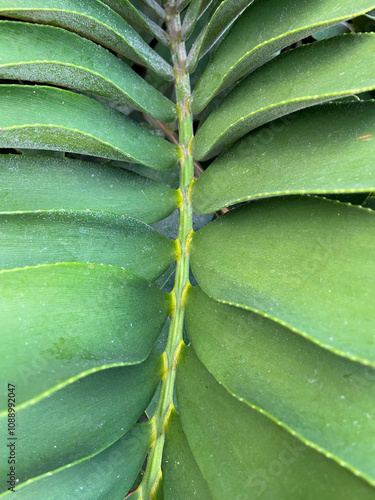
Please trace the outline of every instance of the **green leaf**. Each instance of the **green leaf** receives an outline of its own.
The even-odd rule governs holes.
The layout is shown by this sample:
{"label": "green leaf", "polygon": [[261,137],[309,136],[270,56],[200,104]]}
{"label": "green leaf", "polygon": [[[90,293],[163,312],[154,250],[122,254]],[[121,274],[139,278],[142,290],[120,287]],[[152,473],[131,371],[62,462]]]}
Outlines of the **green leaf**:
{"label": "green leaf", "polygon": [[[135,480],[145,458],[152,441],[152,427],[150,423],[136,426],[121,439],[104,451],[91,458],[51,472],[16,487],[17,498],[25,500],[36,498],[43,500],[49,500],[53,498],[72,498],[85,500],[89,498],[96,498],[100,500],[123,500]],[[0,496],[4,497],[8,494],[13,494],[9,491]]]}
{"label": "green leaf", "polygon": [[177,203],[179,200],[179,194],[178,194],[180,166],[181,165],[177,164],[170,169],[164,170],[157,170],[153,168],[148,167],[144,165],[132,163],[133,164],[126,163],[119,161],[112,161],[111,165],[122,168],[125,168],[157,183],[165,185],[175,190],[175,195],[177,198]]}
{"label": "green leaf", "polygon": [[276,323],[249,311],[223,304],[209,298],[196,286],[189,290],[186,308],[187,332],[196,353],[205,366],[228,391],[254,408],[266,414],[274,421],[338,462],[375,484],[375,459],[373,442],[367,437],[375,434],[375,422],[373,418],[375,410],[375,370],[337,356],[302,338]]}
{"label": "green leaf", "polygon": [[236,399],[212,377],[198,360],[192,349],[184,349],[188,352],[180,364],[177,377],[177,397],[182,427],[194,456],[215,500],[234,499],[244,499],[260,497],[268,500],[298,498],[306,500],[330,500],[337,497],[341,500],[372,499],[374,492],[370,485],[333,461],[307,446],[264,415]]}
{"label": "green leaf", "polygon": [[194,113],[198,113],[210,102],[213,97],[261,63],[268,59],[278,51],[322,29],[364,13],[375,5],[374,0],[345,0],[338,3],[333,0],[324,0],[299,2],[295,0],[264,0],[254,2],[236,21],[217,50],[193,93],[193,102],[192,106]]}
{"label": "green leaf", "polygon": [[190,4],[192,0],[181,0],[178,5],[179,9],[180,13],[181,12]]}
{"label": "green leaf", "polygon": [[213,0],[192,0],[185,14],[182,29],[182,35],[185,39],[189,38],[193,31],[199,18],[205,11],[209,7]]}
{"label": "green leaf", "polygon": [[219,4],[208,23],[196,40],[189,54],[187,64],[189,72],[193,72],[197,66],[198,62],[212,47],[231,25],[235,20],[254,0],[222,0]]}
{"label": "green leaf", "polygon": [[213,162],[194,185],[192,197],[194,209],[199,213],[209,213],[235,203],[260,197],[264,197],[303,193],[369,192],[375,189],[375,165],[372,159],[375,154],[375,102],[330,104],[304,110],[272,122],[248,135]]}
{"label": "green leaf", "polygon": [[[6,47],[6,51],[2,55],[0,62],[0,78],[11,80],[24,80],[42,82],[75,89],[104,97],[137,110],[146,112],[164,122],[173,121],[176,117],[175,105],[137,75],[131,68],[105,49],[90,41],[60,28],[10,21],[0,21],[0,46]],[[28,42],[34,40],[33,45]]]}
{"label": "green leaf", "polygon": [[147,358],[158,335],[167,319],[170,309],[169,297],[140,277],[130,271],[111,266],[90,264],[67,263],[26,268],[0,272],[0,303],[2,314],[2,348],[4,355],[0,374],[2,399],[5,405],[8,381],[17,386],[17,404],[22,407],[31,404],[83,376],[110,366],[121,366],[140,363]]}
{"label": "green leaf", "polygon": [[[158,0],[139,0],[140,3],[146,6],[157,15],[157,17],[161,19],[161,20],[165,20],[166,18],[166,13],[163,7],[159,4]],[[118,3],[122,1],[120,0],[110,0],[110,1]],[[138,3],[137,0],[133,0],[134,3]]]}
{"label": "green leaf", "polygon": [[[151,399],[162,374],[162,359],[152,358],[140,365],[132,367],[122,367],[107,369],[78,380],[34,405],[17,412],[16,436],[17,440],[17,478],[21,483],[44,473],[54,470],[102,451],[119,439],[134,425]],[[9,449],[2,446],[1,491],[8,489],[6,482],[9,468],[7,461]],[[6,416],[0,420],[2,425],[0,433],[4,444],[8,441]],[[39,432],[43,432],[43,439],[40,438]]]}
{"label": "green leaf", "polygon": [[[123,17],[131,24],[151,33],[160,41],[166,45],[169,45],[169,38],[165,32],[161,29],[159,25],[154,22],[148,17],[137,9],[134,6],[129,0],[102,0],[104,4],[109,6]],[[148,4],[153,7],[156,7],[156,11],[159,16],[165,14],[163,8],[155,2],[149,1]]]}
{"label": "green leaf", "polygon": [[375,34],[350,34],[332,38],[306,45],[282,54],[271,61],[246,78],[224,98],[220,107],[211,114],[198,131],[192,147],[196,159],[210,158],[251,130],[274,119],[300,109],[331,100],[337,97],[357,93],[375,88]]}
{"label": "green leaf", "polygon": [[373,279],[374,261],[369,260],[375,241],[375,217],[372,211],[320,198],[306,197],[289,197],[281,199],[272,199],[255,202],[227,214],[211,223],[192,237],[191,260],[193,272],[199,284],[208,295],[218,300],[255,311],[280,323],[321,345],[343,356],[375,366],[375,345],[373,341],[374,323],[372,301],[375,283]]}
{"label": "green leaf", "polygon": [[169,64],[154,51],[149,46],[135,30],[120,16],[101,2],[96,0],[0,0],[0,15],[62,27],[66,28],[107,47],[116,52],[151,69],[163,78],[169,80],[173,79],[173,71]]}
{"label": "green leaf", "polygon": [[163,457],[163,466],[162,464],[164,500],[190,500],[193,498],[211,500],[212,496],[192,454],[181,426],[179,417],[175,410],[172,410],[165,431],[166,439]]}
{"label": "green leaf", "polygon": [[166,271],[175,260],[176,252],[174,243],[162,236],[148,225],[134,219],[101,212],[67,211],[54,211],[27,213],[0,213],[0,239],[2,250],[0,257],[0,269],[7,269],[59,262],[84,262],[113,265],[131,270],[149,281],[153,281]]}
{"label": "green leaf", "polygon": [[173,167],[177,161],[177,147],[155,135],[120,112],[86,96],[50,87],[11,85],[0,85],[0,105],[1,117],[0,148],[9,148],[50,149],[138,162],[154,168],[165,169]]}
{"label": "green leaf", "polygon": [[[1,312],[0,439],[3,443],[0,482],[8,495],[10,429],[15,415],[17,437],[16,490],[23,499],[142,500],[291,500],[359,500],[374,498],[374,386],[375,374],[374,312],[374,210],[373,117],[375,88],[375,33],[331,37],[344,24],[352,31],[371,31],[371,22],[364,9],[375,9],[375,0],[344,0],[339,6],[324,0],[236,0],[0,0],[0,171],[0,308]],[[211,75],[202,115],[192,93],[213,58],[224,68]],[[198,165],[192,157],[208,159],[232,146],[221,158]],[[194,215],[193,210],[221,210],[225,215]],[[313,36],[325,39],[308,45]]]}
{"label": "green leaf", "polygon": [[66,159],[59,159],[36,156],[18,155],[0,155],[0,170],[1,174],[0,197],[0,212],[50,210],[56,209],[105,211],[110,213],[132,217],[147,223],[156,222],[170,215],[177,207],[177,192],[171,189],[122,168],[116,168],[110,165],[102,165],[91,162]]}

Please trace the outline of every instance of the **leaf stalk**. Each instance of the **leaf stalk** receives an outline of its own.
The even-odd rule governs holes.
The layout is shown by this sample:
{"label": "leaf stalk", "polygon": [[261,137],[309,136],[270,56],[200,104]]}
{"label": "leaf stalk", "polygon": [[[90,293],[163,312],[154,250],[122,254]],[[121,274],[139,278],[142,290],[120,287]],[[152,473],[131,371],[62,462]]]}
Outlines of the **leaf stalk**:
{"label": "leaf stalk", "polygon": [[190,285],[189,278],[189,247],[193,232],[192,219],[191,189],[194,182],[194,163],[190,148],[193,137],[193,122],[190,106],[191,92],[189,75],[186,68],[186,48],[181,36],[181,22],[176,1],[165,3],[166,21],[169,35],[171,39],[171,51],[175,77],[176,106],[179,111],[180,182],[180,191],[178,243],[180,250],[176,266],[176,275],[174,287],[172,292],[174,307],[170,320],[169,334],[164,356],[166,366],[165,375],[162,381],[160,395],[156,411],[152,419],[154,427],[154,441],[150,450],[145,473],[142,482],[135,493],[135,498],[144,499],[157,499],[161,485],[161,472],[162,456],[165,440],[165,428],[174,407],[173,403],[177,363],[180,350],[183,343],[184,305],[186,294]]}

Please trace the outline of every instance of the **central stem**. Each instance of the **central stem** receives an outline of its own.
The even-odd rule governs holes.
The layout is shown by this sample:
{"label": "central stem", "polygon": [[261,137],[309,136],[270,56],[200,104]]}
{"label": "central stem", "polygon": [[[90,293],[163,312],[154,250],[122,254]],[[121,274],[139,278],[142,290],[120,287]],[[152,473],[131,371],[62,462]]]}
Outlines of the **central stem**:
{"label": "central stem", "polygon": [[192,185],[194,181],[194,164],[190,149],[193,136],[193,123],[190,108],[190,102],[191,92],[189,75],[186,70],[186,53],[185,44],[181,37],[181,24],[180,17],[174,1],[165,4],[167,28],[171,41],[171,49],[172,59],[175,75],[175,90],[179,124],[180,178],[179,227],[177,241],[178,255],[176,267],[176,274],[174,287],[172,292],[174,308],[171,316],[168,340],[164,354],[165,364],[165,375],[162,381],[160,395],[156,411],[152,420],[154,428],[154,441],[150,451],[145,473],[141,484],[136,491],[135,498],[146,500],[157,498],[162,476],[161,469],[162,457],[165,439],[165,428],[171,413],[174,407],[173,402],[177,360],[183,341],[184,307],[186,293],[189,286],[189,248],[192,232],[192,209],[190,195]]}

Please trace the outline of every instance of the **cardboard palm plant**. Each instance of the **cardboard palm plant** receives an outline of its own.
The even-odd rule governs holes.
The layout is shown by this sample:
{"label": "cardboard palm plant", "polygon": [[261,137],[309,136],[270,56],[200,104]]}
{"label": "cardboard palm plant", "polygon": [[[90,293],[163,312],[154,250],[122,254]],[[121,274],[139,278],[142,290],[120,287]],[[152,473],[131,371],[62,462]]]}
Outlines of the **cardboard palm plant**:
{"label": "cardboard palm plant", "polygon": [[[375,496],[375,367],[374,274],[375,218],[372,192],[375,188],[375,104],[370,95],[375,86],[374,0],[169,0],[0,0],[0,189],[1,419],[1,498],[13,495],[18,499],[139,499],[190,500],[316,499],[369,500]],[[163,220],[178,209],[178,235],[167,239]],[[213,214],[203,228],[193,230],[192,214]],[[173,271],[173,287],[164,286]]]}

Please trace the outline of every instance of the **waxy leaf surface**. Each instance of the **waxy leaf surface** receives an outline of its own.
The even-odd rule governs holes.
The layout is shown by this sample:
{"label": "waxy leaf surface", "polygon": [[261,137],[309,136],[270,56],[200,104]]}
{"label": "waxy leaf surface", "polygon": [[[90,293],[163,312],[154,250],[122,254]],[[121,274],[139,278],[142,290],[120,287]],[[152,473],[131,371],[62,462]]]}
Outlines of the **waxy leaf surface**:
{"label": "waxy leaf surface", "polygon": [[[40,475],[102,451],[119,439],[135,424],[149,402],[161,377],[162,364],[159,358],[152,358],[137,366],[112,368],[100,371],[83,378],[63,388],[36,404],[17,412],[17,478],[21,483]],[[7,456],[8,449],[3,446],[1,471],[2,475],[0,490],[7,490],[6,475],[8,471]],[[5,416],[0,421],[2,425],[1,433],[3,440],[7,441]]]}
{"label": "waxy leaf surface", "polygon": [[167,319],[170,307],[168,296],[133,272],[112,266],[74,263],[63,263],[0,272],[0,303],[2,314],[2,345],[4,353],[0,375],[1,379],[3,410],[6,406],[7,382],[11,373],[12,383],[17,386],[17,404],[30,404],[30,400],[41,398],[88,373],[111,366],[120,366],[139,363],[146,359],[152,348],[153,344]]}
{"label": "waxy leaf surface", "polygon": [[200,470],[216,500],[249,498],[249,491],[255,497],[260,497],[268,500],[298,498],[306,500],[329,500],[337,496],[340,500],[373,499],[373,489],[370,485],[330,459],[309,447],[258,411],[239,401],[220,385],[198,360],[193,350],[189,348],[185,359],[181,362],[177,377],[177,397],[182,427]]}
{"label": "waxy leaf surface", "polygon": [[155,182],[122,168],[117,168],[108,164],[103,165],[87,161],[23,155],[0,155],[0,170],[1,174],[0,191],[0,212],[50,210],[62,209],[71,210],[85,210],[102,211],[135,218],[146,223],[156,222],[170,215],[177,207],[177,192],[161,184]]}
{"label": "waxy leaf surface", "polygon": [[[152,441],[152,426],[147,423],[133,427],[126,435],[104,451],[86,460],[71,464],[58,470],[53,470],[46,474],[19,485],[16,488],[17,497],[22,500],[28,500],[33,497],[42,500],[49,500],[53,497],[58,498],[73,498],[83,500],[94,496],[99,500],[123,500],[125,496],[133,484],[144,461]],[[14,494],[9,491],[0,496],[1,497]]]}
{"label": "waxy leaf surface", "polygon": [[319,344],[341,355],[375,366],[375,354],[373,300],[375,289],[373,277],[375,262],[371,259],[375,242],[375,212],[335,201],[311,197],[287,197],[283,199],[271,199],[254,202],[226,214],[193,235],[191,250],[192,271],[204,292],[215,299],[258,312],[286,326]]}
{"label": "waxy leaf surface", "polygon": [[[140,28],[143,30],[147,31],[156,37],[161,42],[168,46],[169,42],[168,36],[161,27],[134,6],[133,3],[128,0],[103,0],[103,3],[111,7],[114,11],[118,13],[132,25]],[[156,12],[158,16],[162,16],[163,20],[165,17],[165,10],[154,0],[148,0],[145,4],[150,6],[150,8],[156,7]]]}
{"label": "waxy leaf surface", "polygon": [[240,13],[254,1],[252,0],[224,0],[219,3],[217,8],[195,42],[189,54],[187,64],[190,72],[194,71],[198,63],[199,59],[203,57],[232,24]]}
{"label": "waxy leaf surface", "polygon": [[278,51],[320,30],[365,13],[375,5],[374,0],[346,0],[339,2],[332,0],[298,0],[266,0],[254,2],[236,21],[220,45],[206,69],[193,93],[193,102],[192,106],[195,113],[200,112],[216,94],[223,90],[260,64],[265,61]]}
{"label": "waxy leaf surface", "polygon": [[375,369],[345,359],[325,350],[274,322],[255,313],[217,302],[203,293],[198,287],[190,288],[186,308],[187,332],[194,349],[201,361],[214,376],[229,392],[270,417],[309,444],[375,484],[375,444],[367,437],[375,434]]}
{"label": "waxy leaf surface", "polygon": [[0,148],[50,149],[97,156],[112,159],[134,161],[158,169],[172,168],[177,162],[177,148],[173,145],[160,137],[155,135],[122,113],[102,103],[88,97],[71,92],[50,87],[39,86],[1,85],[0,90]]}
{"label": "waxy leaf surface", "polygon": [[214,161],[194,185],[192,197],[194,209],[199,213],[209,213],[236,203],[262,197],[309,193],[371,192],[375,189],[375,102],[357,102],[346,104],[329,104],[300,111],[271,123],[249,134]]}
{"label": "waxy leaf surface", "polygon": [[0,269],[7,269],[60,262],[77,262],[107,264],[129,269],[149,281],[154,281],[174,262],[176,251],[173,243],[145,224],[134,219],[98,212],[59,211],[48,212],[20,213],[0,214],[0,243],[2,250],[0,257]]}
{"label": "waxy leaf surface", "polygon": [[[49,83],[55,85],[74,89],[104,97],[137,110],[143,111],[164,122],[173,121],[176,116],[175,105],[146,82],[125,63],[105,49],[90,41],[63,29],[54,27],[10,21],[0,21],[0,56],[0,78],[11,80],[22,80]],[[33,39],[33,44],[28,43]]]}
{"label": "waxy leaf surface", "polygon": [[163,78],[169,80],[173,79],[173,71],[170,65],[152,49],[133,28],[120,15],[98,0],[0,0],[0,15],[25,20],[62,27],[86,37],[140,64],[147,66]]}
{"label": "waxy leaf surface", "polygon": [[165,500],[174,500],[177,498],[180,500],[189,500],[192,498],[201,498],[207,500],[212,500],[212,496],[192,454],[181,426],[180,419],[177,413],[173,410],[167,424],[165,433],[166,439],[163,457],[163,463],[162,467],[163,473],[163,488]]}
{"label": "waxy leaf surface", "polygon": [[250,131],[270,121],[295,111],[343,96],[366,91],[375,88],[375,33],[343,35],[300,47],[282,54],[272,60],[247,77],[224,98],[221,104],[207,119],[198,131],[193,144],[194,157],[199,160],[212,157],[221,152],[223,148],[230,145]]}

